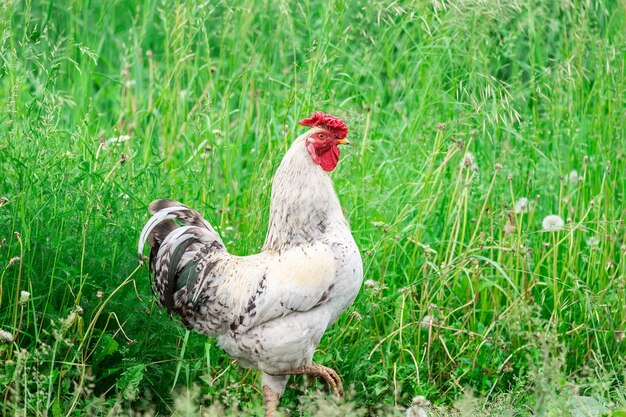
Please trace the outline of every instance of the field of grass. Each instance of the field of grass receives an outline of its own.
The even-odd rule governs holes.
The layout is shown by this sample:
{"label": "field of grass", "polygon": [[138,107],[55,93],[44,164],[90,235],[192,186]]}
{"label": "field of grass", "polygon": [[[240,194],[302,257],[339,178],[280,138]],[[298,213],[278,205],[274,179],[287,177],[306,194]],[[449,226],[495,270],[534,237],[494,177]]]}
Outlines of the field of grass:
{"label": "field of grass", "polygon": [[[626,122],[626,3],[622,0],[287,1],[206,1],[96,0],[91,2],[6,0],[0,8],[0,415],[223,415],[259,415],[262,398],[258,373],[241,369],[208,338],[189,332],[155,305],[145,268],[137,265],[136,242],[153,198],[175,198],[197,209],[217,228],[233,254],[252,254],[261,248],[267,225],[271,178],[290,142],[304,130],[296,122],[316,109],[345,118],[350,127],[350,141],[332,178],[363,255],[366,281],[355,303],[325,335],[314,359],[336,369],[350,387],[346,402],[336,404],[300,377],[292,380],[280,407],[289,416],[400,415],[416,395],[428,397],[440,414],[570,416],[572,398],[593,399],[611,415],[626,416]],[[547,215],[559,215],[566,224],[556,230],[546,232],[541,224]]]}

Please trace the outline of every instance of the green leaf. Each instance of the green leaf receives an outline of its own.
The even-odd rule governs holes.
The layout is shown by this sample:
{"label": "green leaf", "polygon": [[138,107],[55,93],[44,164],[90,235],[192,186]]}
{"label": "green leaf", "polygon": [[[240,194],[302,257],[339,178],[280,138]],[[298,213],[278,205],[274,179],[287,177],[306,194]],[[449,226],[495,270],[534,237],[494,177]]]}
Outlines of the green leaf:
{"label": "green leaf", "polygon": [[125,371],[120,379],[115,386],[122,392],[123,397],[128,400],[133,400],[137,398],[138,390],[139,385],[143,379],[145,370],[145,364],[139,364],[130,367]]}
{"label": "green leaf", "polygon": [[62,411],[60,406],[58,400],[55,400],[52,404],[52,413],[53,417],[58,417],[62,416]]}
{"label": "green leaf", "polygon": [[115,341],[113,337],[105,333],[102,337],[96,353],[93,359],[93,364],[96,365],[98,364],[108,356],[111,355],[119,350],[119,344]]}

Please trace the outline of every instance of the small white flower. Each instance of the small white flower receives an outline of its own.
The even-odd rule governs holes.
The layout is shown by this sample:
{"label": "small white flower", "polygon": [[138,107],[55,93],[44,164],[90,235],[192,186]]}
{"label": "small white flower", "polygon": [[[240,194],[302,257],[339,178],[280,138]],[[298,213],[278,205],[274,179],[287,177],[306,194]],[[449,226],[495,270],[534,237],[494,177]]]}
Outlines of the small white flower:
{"label": "small white flower", "polygon": [[424,316],[421,322],[421,327],[426,330],[427,330],[433,326],[434,324],[434,320],[432,316],[431,315],[427,315],[425,316]]}
{"label": "small white flower", "polygon": [[21,291],[20,294],[19,304],[23,304],[27,303],[27,302],[30,297],[30,293],[27,291]]}
{"label": "small white flower", "polygon": [[542,224],[542,230],[549,232],[554,232],[559,230],[564,227],[564,221],[560,216],[556,215],[548,215],[543,219]]}
{"label": "small white flower", "polygon": [[523,197],[517,200],[515,204],[515,208],[514,210],[516,214],[527,213],[529,209],[529,201],[527,198]]}
{"label": "small white flower", "polygon": [[586,241],[587,246],[594,247],[598,246],[600,242],[600,240],[594,236],[591,236],[587,238]]}
{"label": "small white flower", "polygon": [[411,407],[407,408],[405,416],[408,417],[428,417],[427,410],[431,403],[423,396],[417,396],[413,398]]}
{"label": "small white flower", "polygon": [[10,344],[14,341],[12,333],[9,332],[4,330],[0,330],[0,343]]}
{"label": "small white flower", "polygon": [[569,184],[573,187],[577,187],[579,182],[579,177],[578,172],[574,169],[575,170],[571,170],[568,177],[569,181]]}

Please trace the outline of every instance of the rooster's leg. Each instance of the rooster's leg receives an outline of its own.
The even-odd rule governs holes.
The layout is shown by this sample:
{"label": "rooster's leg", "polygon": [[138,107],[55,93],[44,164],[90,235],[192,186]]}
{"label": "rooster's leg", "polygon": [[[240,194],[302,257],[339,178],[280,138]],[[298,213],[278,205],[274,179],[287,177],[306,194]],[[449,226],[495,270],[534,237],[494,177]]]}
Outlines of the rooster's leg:
{"label": "rooster's leg", "polygon": [[289,374],[294,375],[307,375],[323,379],[326,384],[331,387],[334,394],[339,397],[343,397],[344,392],[341,377],[332,369],[323,365],[313,364],[311,365],[301,367],[288,371]]}
{"label": "rooster's leg", "polygon": [[279,403],[280,397],[280,393],[273,391],[269,386],[263,386],[264,399],[265,415],[267,417],[274,417],[275,412]]}
{"label": "rooster's leg", "polygon": [[262,382],[264,398],[265,413],[265,417],[274,417],[281,396],[288,381],[289,375],[271,375],[264,373],[262,375]]}

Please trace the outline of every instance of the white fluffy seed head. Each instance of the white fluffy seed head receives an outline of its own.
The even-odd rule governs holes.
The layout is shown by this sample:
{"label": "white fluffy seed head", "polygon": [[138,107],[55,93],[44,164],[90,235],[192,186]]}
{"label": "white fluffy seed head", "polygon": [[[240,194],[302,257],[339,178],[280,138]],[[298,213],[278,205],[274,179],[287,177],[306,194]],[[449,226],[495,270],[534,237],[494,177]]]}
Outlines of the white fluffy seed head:
{"label": "white fluffy seed head", "polygon": [[20,294],[19,304],[23,304],[27,303],[30,297],[30,293],[27,291],[21,291]]}
{"label": "white fluffy seed head", "polygon": [[562,218],[557,215],[548,215],[543,219],[542,224],[542,229],[547,232],[555,232],[562,229],[564,226],[564,222]]}
{"label": "white fluffy seed head", "polygon": [[577,170],[573,169],[575,170],[571,170],[568,177],[569,183],[572,187],[577,187],[579,182],[579,176]]}
{"label": "white fluffy seed head", "polygon": [[587,246],[591,247],[595,247],[599,245],[600,241],[599,239],[594,236],[591,236],[587,238],[586,241]]}
{"label": "white fluffy seed head", "polygon": [[434,324],[434,320],[432,316],[431,315],[427,315],[425,316],[424,316],[421,322],[421,327],[426,330],[427,330],[433,326]]}
{"label": "white fluffy seed head", "polygon": [[411,407],[407,408],[405,416],[408,417],[428,417],[427,410],[431,403],[423,396],[417,396],[413,398]]}
{"label": "white fluffy seed head", "polygon": [[517,228],[515,225],[515,216],[511,214],[510,213],[507,219],[506,218],[506,223],[504,226],[504,234],[508,235],[512,235],[513,233],[517,232]]}
{"label": "white fluffy seed head", "polygon": [[523,197],[517,200],[515,204],[515,208],[514,210],[516,214],[527,213],[529,209],[529,201],[527,198]]}
{"label": "white fluffy seed head", "polygon": [[12,333],[9,332],[4,330],[0,330],[0,343],[9,344],[13,342],[13,337]]}
{"label": "white fluffy seed head", "polygon": [[473,171],[478,171],[478,166],[476,162],[476,160],[474,156],[471,152],[466,152],[462,161],[461,160],[460,168],[463,169],[470,169]]}

